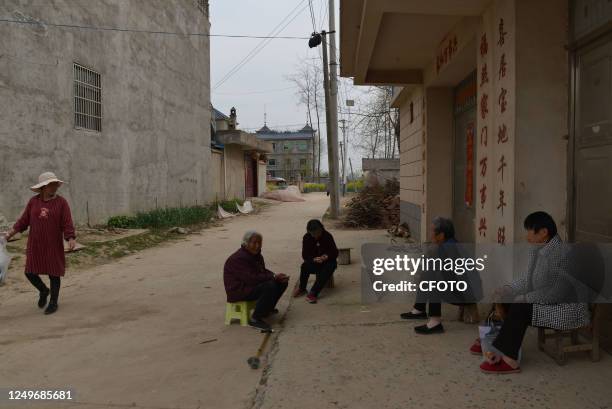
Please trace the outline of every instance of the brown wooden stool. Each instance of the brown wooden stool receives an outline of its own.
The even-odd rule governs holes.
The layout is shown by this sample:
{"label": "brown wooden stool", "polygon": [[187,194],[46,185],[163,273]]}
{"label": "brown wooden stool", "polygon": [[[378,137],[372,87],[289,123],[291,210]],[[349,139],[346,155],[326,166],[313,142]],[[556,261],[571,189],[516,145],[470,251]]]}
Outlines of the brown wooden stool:
{"label": "brown wooden stool", "polygon": [[[591,307],[591,324],[587,327],[568,330],[556,330],[538,327],[538,348],[556,361],[560,365],[564,365],[566,361],[566,354],[571,352],[586,351],[590,351],[591,360],[596,363],[600,358],[599,344],[600,336],[600,315],[597,310],[599,309],[598,304],[593,304]],[[565,338],[570,338],[571,345],[562,345]],[[555,343],[551,345],[546,342],[549,339],[554,339]],[[580,336],[585,337],[585,342],[580,343]],[[553,332],[547,334],[547,330]]]}

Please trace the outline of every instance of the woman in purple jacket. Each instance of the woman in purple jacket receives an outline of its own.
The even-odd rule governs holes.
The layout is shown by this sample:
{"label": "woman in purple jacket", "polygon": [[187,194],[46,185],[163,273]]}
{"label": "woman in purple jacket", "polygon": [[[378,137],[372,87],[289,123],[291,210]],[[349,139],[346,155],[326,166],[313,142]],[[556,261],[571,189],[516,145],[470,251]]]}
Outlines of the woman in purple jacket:
{"label": "woman in purple jacket", "polygon": [[262,330],[270,330],[270,325],[262,319],[278,311],[275,307],[288,285],[289,277],[283,273],[275,274],[266,268],[263,256],[261,254],[262,243],[263,239],[261,234],[255,231],[247,231],[243,238],[241,248],[228,258],[224,267],[224,282],[228,302],[257,301],[256,306],[249,320],[249,325]]}

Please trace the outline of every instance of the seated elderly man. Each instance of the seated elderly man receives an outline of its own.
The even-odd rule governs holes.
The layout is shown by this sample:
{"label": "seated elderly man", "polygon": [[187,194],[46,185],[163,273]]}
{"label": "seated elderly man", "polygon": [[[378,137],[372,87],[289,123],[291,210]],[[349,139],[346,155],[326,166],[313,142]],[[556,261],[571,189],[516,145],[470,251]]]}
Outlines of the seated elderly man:
{"label": "seated elderly man", "polygon": [[255,231],[249,231],[244,234],[241,248],[231,255],[227,260],[224,267],[224,282],[228,302],[257,301],[256,306],[249,321],[250,326],[263,330],[270,330],[270,325],[262,319],[279,311],[274,308],[288,286],[289,277],[283,273],[275,274],[266,268],[264,259],[261,253],[263,239],[261,234]]}

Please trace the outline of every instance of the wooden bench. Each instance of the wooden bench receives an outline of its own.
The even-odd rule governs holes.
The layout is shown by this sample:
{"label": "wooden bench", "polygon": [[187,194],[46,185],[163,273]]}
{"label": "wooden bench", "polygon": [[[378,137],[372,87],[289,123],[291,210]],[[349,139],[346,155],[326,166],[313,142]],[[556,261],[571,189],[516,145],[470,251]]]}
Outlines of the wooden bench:
{"label": "wooden bench", "polygon": [[[596,363],[600,358],[600,347],[599,343],[600,339],[601,314],[599,310],[601,307],[597,304],[590,305],[591,313],[591,323],[588,327],[569,330],[555,330],[547,328],[538,327],[538,348],[556,361],[560,365],[564,365],[566,361],[566,353],[585,351],[590,352],[591,360]],[[548,339],[555,339],[554,344],[546,344]],[[564,345],[564,340],[570,338],[570,345]],[[580,342],[580,337],[584,338],[584,342]]]}

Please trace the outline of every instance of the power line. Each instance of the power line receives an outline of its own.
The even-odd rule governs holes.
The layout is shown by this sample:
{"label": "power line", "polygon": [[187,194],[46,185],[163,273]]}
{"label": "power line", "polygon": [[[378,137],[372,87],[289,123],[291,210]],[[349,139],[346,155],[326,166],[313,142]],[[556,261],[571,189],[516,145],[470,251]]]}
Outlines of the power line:
{"label": "power line", "polygon": [[196,33],[187,33],[164,31],[160,31],[137,29],[133,29],[113,27],[87,26],[83,25],[67,24],[52,23],[39,20],[32,20],[28,21],[0,18],[0,22],[6,23],[28,25],[45,26],[59,28],[64,28],[95,31],[130,32],[129,33],[155,34],[162,35],[185,36],[214,37],[225,38],[238,38],[261,39],[281,39],[304,40],[310,39],[309,37],[287,36],[273,36],[251,35]]}
{"label": "power line", "polygon": [[[254,48],[238,63],[231,69],[215,84],[213,88],[218,88],[236,73],[264,48],[268,45],[271,39],[264,39]],[[298,17],[305,8],[300,9],[300,8],[306,0],[301,0],[295,8],[284,18],[281,21],[267,36],[275,36],[279,34],[296,18]]]}
{"label": "power line", "polygon": [[314,15],[314,11],[313,7],[312,0],[308,0],[309,5],[309,9],[312,23],[313,29],[313,33],[318,31],[317,30],[316,21]]}
{"label": "power line", "polygon": [[292,90],[298,89],[300,87],[294,86],[292,87],[274,89],[255,91],[237,92],[233,93],[229,92],[225,93],[213,91],[214,94],[219,95],[242,95],[263,94]]}

